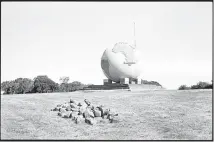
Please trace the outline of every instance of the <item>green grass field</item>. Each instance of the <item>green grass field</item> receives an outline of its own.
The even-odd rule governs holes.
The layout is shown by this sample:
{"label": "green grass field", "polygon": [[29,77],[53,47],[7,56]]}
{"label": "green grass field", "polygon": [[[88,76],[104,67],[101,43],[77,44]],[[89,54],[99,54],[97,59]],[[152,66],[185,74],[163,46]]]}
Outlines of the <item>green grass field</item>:
{"label": "green grass field", "polygon": [[[187,91],[167,90],[160,90],[158,91],[144,91],[140,92],[118,91],[96,92],[83,92],[61,93],[39,94],[6,95],[1,95],[1,139],[60,139],[65,140],[69,139],[84,140],[142,140],[212,140],[212,90],[191,90]],[[83,123],[79,124],[75,124],[71,119],[67,119],[57,116],[57,112],[49,111],[57,105],[68,101],[71,97],[81,102],[85,99],[90,100],[95,105],[102,104],[112,109],[119,114],[117,123],[99,123],[93,126]]]}

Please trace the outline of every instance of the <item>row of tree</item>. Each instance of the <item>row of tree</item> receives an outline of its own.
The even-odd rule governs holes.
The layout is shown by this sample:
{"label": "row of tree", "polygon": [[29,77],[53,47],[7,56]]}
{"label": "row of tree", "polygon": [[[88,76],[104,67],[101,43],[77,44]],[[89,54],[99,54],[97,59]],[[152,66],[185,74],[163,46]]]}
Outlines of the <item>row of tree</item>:
{"label": "row of tree", "polygon": [[56,83],[47,76],[45,75],[41,75],[36,77],[32,80],[27,78],[18,78],[14,80],[10,81],[6,81],[1,83],[1,90],[4,91],[4,94],[16,94],[35,93],[42,93],[61,92],[70,92],[78,90],[82,90],[82,89],[87,86],[78,81],[75,81],[71,83],[68,83],[69,79],[69,77],[61,77],[60,80],[61,83],[60,84]]}
{"label": "row of tree", "polygon": [[190,86],[190,87],[186,85],[181,85],[178,89],[178,90],[182,90],[197,89],[212,89],[213,87],[213,83],[203,82],[201,81],[199,82],[195,85]]}

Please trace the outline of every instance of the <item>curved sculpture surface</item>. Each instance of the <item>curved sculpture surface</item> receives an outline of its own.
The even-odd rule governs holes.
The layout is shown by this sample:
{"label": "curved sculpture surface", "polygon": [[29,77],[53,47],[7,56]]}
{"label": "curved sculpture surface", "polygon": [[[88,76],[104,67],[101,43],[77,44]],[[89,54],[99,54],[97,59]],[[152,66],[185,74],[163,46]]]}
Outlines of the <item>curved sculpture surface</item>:
{"label": "curved sculpture surface", "polygon": [[120,80],[120,78],[132,78],[136,79],[140,76],[141,72],[141,66],[140,53],[136,48],[132,46],[127,43],[116,43],[114,47],[112,48],[107,48],[104,52],[101,58],[101,67],[106,77],[111,80],[115,82],[119,82]]}

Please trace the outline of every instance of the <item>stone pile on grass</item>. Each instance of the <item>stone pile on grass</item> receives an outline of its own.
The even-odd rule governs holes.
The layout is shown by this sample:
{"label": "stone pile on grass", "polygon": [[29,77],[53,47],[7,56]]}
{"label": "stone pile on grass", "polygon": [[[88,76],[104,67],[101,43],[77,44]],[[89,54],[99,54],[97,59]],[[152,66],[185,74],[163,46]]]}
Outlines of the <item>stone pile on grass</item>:
{"label": "stone pile on grass", "polygon": [[104,106],[100,105],[101,106],[95,106],[90,103],[86,98],[83,103],[78,102],[72,99],[70,99],[70,101],[63,104],[59,104],[53,109],[50,111],[57,111],[59,116],[63,118],[71,119],[77,124],[81,122],[84,122],[88,124],[93,125],[97,123],[97,120],[100,120],[100,122],[107,122],[111,123],[115,122],[115,116],[117,116],[119,115],[114,113],[108,108],[109,109],[104,109]]}

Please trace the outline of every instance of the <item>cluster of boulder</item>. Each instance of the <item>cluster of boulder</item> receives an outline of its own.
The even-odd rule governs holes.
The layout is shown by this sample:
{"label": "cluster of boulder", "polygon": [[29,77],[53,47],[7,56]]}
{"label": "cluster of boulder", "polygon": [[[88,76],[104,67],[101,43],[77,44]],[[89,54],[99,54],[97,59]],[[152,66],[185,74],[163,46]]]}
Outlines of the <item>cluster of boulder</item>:
{"label": "cluster of boulder", "polygon": [[105,119],[109,121],[111,124],[114,120],[115,116],[117,116],[119,115],[114,113],[108,108],[109,109],[104,109],[104,106],[100,105],[95,107],[96,106],[92,105],[86,98],[83,103],[78,102],[72,99],[70,99],[70,101],[63,104],[60,104],[58,105],[53,109],[50,111],[58,111],[58,116],[62,117],[63,118],[71,118],[77,124],[84,121],[86,123],[92,125],[96,124],[97,122],[95,118]]}

